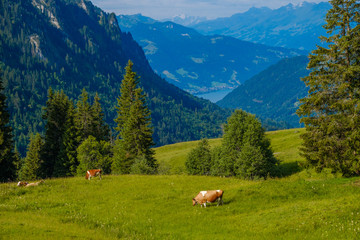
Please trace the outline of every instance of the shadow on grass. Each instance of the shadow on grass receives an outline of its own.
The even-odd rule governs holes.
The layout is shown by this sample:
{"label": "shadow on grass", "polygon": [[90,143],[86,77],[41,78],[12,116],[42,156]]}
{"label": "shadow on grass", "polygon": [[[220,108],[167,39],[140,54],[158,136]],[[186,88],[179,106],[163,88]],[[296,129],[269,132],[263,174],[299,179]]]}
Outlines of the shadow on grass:
{"label": "shadow on grass", "polygon": [[301,171],[302,169],[298,162],[290,162],[288,163],[284,163],[280,164],[279,168],[278,169],[278,177],[286,177],[292,175]]}

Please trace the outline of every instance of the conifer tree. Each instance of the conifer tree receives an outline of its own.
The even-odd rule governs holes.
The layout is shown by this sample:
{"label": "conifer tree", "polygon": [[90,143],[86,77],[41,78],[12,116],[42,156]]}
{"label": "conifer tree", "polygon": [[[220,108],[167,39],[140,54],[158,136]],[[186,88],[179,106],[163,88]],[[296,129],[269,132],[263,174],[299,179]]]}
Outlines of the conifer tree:
{"label": "conifer tree", "polygon": [[2,75],[2,71],[0,71],[0,182],[2,182],[10,180],[14,180],[16,177],[16,168],[15,164],[16,158],[14,151],[14,145],[12,133],[12,129],[9,125],[9,121],[10,115],[7,110],[6,97],[3,92],[4,91],[3,84]]}
{"label": "conifer tree", "polygon": [[94,98],[94,101],[91,107],[92,119],[92,134],[98,141],[105,140],[103,141],[108,141],[109,139],[109,135],[110,131],[108,125],[105,123],[104,118],[104,114],[100,103],[100,99],[98,95],[98,93],[97,92]]}
{"label": "conifer tree", "polygon": [[[64,172],[62,168],[64,167],[63,164],[56,163],[61,157],[61,152],[64,148],[64,134],[66,131],[66,125],[68,118],[68,112],[71,105],[73,104],[65,94],[63,91],[57,91],[54,93],[51,87],[48,92],[48,99],[46,103],[45,112],[43,117],[46,121],[45,130],[45,141],[41,156],[42,160],[42,177],[52,177],[55,172],[57,176]],[[55,162],[57,167],[55,170]]]}
{"label": "conifer tree", "polygon": [[126,72],[121,85],[121,94],[118,100],[118,115],[115,121],[117,124],[118,138],[114,151],[113,168],[114,172],[126,173],[130,173],[131,167],[134,163],[136,158],[141,157],[146,158],[146,163],[150,168],[157,169],[157,164],[153,156],[155,154],[151,148],[152,144],[153,146],[150,110],[148,108],[146,104],[146,99],[145,95],[140,87],[138,87],[139,82],[139,78],[136,73],[132,71],[133,64],[130,60],[125,68]]}
{"label": "conifer tree", "polygon": [[345,176],[356,175],[360,174],[360,89],[360,24],[360,3],[356,0],[330,0],[332,7],[328,12],[325,19],[327,23],[324,27],[330,37],[320,37],[329,45],[325,47],[319,47],[311,53],[308,67],[312,72],[302,80],[309,88],[308,96],[300,100],[302,104],[298,111],[298,115],[302,117],[301,122],[305,124],[306,133],[302,135],[304,142],[301,150],[308,163],[320,171],[325,168],[330,168],[335,172],[340,172]]}
{"label": "conifer tree", "polygon": [[53,175],[58,177],[63,176],[72,176],[76,175],[77,165],[78,167],[77,153],[76,151],[79,144],[78,139],[79,141],[79,133],[75,125],[75,111],[73,103],[70,100],[68,109],[66,115],[66,120],[64,128],[64,131],[62,135],[62,143],[60,151],[58,157],[55,162],[54,173]]}
{"label": "conifer tree", "polygon": [[40,155],[42,147],[44,143],[42,138],[40,134],[38,132],[35,136],[31,136],[30,143],[29,142],[27,153],[23,164],[20,170],[19,175],[19,179],[24,180],[32,180],[39,179],[41,175],[40,169],[41,165],[41,159]]}
{"label": "conifer tree", "polygon": [[93,115],[91,111],[91,104],[90,106],[87,90],[83,89],[78,101],[77,102],[76,106],[77,106],[76,110],[75,119],[76,126],[80,136],[79,142],[81,142],[88,138],[92,134],[93,126]]}

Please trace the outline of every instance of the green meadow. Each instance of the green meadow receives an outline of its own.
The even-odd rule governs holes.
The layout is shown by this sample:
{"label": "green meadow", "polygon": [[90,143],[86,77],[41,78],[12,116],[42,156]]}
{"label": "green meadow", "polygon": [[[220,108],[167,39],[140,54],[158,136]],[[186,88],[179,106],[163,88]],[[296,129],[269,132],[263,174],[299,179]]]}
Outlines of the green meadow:
{"label": "green meadow", "polygon": [[[0,239],[218,239],[360,239],[360,178],[342,178],[326,172],[318,174],[300,167],[303,160],[297,152],[301,141],[299,137],[302,128],[267,133],[272,143],[272,147],[276,157],[282,162],[281,166],[285,176],[276,179],[249,181],[232,178],[197,176],[189,176],[185,174],[183,164],[189,151],[196,146],[197,142],[182,143],[156,148],[156,156],[163,171],[173,173],[169,175],[144,176],[134,175],[105,175],[101,181],[97,178],[88,181],[82,177],[47,179],[43,185],[30,188],[18,188],[15,183],[0,184]],[[200,190],[224,189],[224,206],[211,205],[206,208],[192,205],[192,199]],[[210,140],[211,146],[221,145],[221,139]]]}

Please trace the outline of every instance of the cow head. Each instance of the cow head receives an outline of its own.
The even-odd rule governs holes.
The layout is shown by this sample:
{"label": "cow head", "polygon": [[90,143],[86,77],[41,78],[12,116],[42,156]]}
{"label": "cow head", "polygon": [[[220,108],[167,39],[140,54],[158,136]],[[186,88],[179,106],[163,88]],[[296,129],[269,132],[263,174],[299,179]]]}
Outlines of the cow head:
{"label": "cow head", "polygon": [[192,199],[193,203],[193,207],[194,206],[197,204],[197,200],[196,202],[195,198]]}

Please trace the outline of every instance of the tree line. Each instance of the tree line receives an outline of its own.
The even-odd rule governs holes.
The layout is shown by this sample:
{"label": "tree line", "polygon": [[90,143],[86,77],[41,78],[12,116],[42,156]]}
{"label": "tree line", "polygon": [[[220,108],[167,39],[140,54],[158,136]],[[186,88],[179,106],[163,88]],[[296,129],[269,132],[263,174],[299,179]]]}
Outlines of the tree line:
{"label": "tree line", "polygon": [[10,116],[6,109],[5,95],[0,94],[1,138],[1,181],[13,180],[17,178],[29,180],[33,179],[54,177],[73,176],[85,173],[87,169],[100,168],[106,173],[141,173],[152,174],[157,172],[157,165],[152,148],[153,144],[150,112],[146,103],[146,97],[139,85],[139,78],[133,70],[133,64],[130,60],[125,69],[125,73],[117,103],[116,132],[116,136],[110,136],[110,129],[104,120],[104,114],[100,102],[100,97],[96,94],[91,104],[86,90],[84,89],[75,104],[62,90],[54,91],[51,87],[48,91],[48,99],[44,108],[43,118],[46,122],[44,136],[38,133],[31,137],[26,156],[22,162],[15,152],[11,133],[11,129],[8,125]]}

